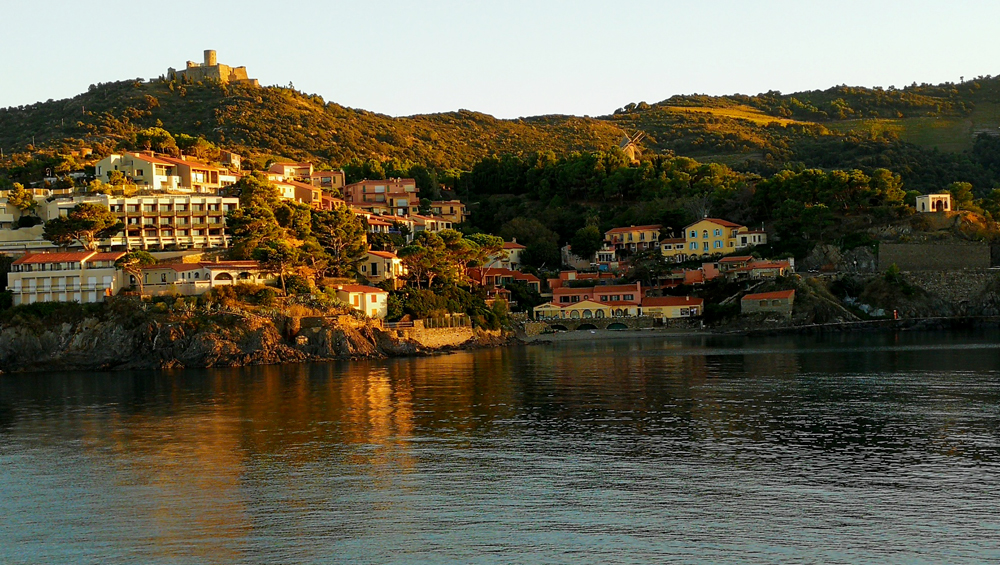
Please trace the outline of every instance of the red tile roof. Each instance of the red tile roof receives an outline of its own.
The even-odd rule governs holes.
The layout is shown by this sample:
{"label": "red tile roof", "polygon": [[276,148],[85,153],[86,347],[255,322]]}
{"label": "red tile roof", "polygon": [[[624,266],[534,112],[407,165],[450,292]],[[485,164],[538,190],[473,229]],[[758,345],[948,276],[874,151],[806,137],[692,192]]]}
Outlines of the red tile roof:
{"label": "red tile roof", "polygon": [[387,291],[376,287],[364,285],[339,285],[337,289],[352,293],[363,293],[367,294],[376,293],[382,293],[387,294]]}
{"label": "red tile roof", "polygon": [[745,227],[743,225],[731,222],[726,220],[715,218],[704,218],[693,223],[688,226],[689,227],[699,222],[704,221],[708,221],[724,227],[737,228]]}
{"label": "red tile roof", "polygon": [[12,263],[13,265],[28,264],[74,262],[82,262],[96,253],[92,251],[87,251],[83,252],[67,252],[45,253],[36,253],[26,254]]}
{"label": "red tile roof", "polygon": [[614,228],[605,232],[606,234],[615,233],[624,233],[637,231],[662,230],[662,225],[644,225],[640,226],[621,227]]}
{"label": "red tile roof", "polygon": [[526,249],[526,246],[520,244],[515,242],[504,242],[503,247],[503,249]]}
{"label": "red tile roof", "polygon": [[662,297],[648,297],[642,299],[642,307],[684,306],[701,306],[704,301],[702,298],[683,296],[666,296]]}
{"label": "red tile roof", "polygon": [[752,261],[754,258],[751,256],[735,256],[731,257],[726,257],[719,260],[720,263]]}
{"label": "red tile roof", "polygon": [[782,299],[789,299],[794,297],[795,291],[793,290],[788,290],[784,291],[777,291],[765,293],[751,294],[745,295],[741,300],[759,300]]}
{"label": "red tile roof", "polygon": [[127,253],[123,252],[100,252],[95,255],[87,259],[88,262],[97,261],[116,261]]}
{"label": "red tile roof", "polygon": [[380,257],[389,259],[393,259],[398,258],[395,253],[380,251],[369,250],[368,252],[370,255],[374,255]]}

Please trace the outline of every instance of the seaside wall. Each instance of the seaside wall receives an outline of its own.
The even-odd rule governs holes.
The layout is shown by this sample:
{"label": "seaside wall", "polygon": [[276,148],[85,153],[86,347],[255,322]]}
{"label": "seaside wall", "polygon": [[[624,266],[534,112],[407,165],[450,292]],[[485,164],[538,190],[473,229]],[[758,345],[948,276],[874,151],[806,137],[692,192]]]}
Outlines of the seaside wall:
{"label": "seaside wall", "polygon": [[985,244],[908,244],[883,243],[879,247],[879,270],[885,270],[894,264],[902,271],[943,271],[967,269],[986,269],[990,267],[991,259],[990,247]]}

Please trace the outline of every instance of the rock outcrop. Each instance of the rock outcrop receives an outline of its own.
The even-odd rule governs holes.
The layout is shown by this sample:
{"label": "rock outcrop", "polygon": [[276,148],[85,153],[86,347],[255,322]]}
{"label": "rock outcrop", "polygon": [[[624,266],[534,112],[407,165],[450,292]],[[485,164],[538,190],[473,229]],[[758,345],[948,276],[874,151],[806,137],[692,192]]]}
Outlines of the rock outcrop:
{"label": "rock outcrop", "polygon": [[76,370],[135,370],[146,369],[229,367],[346,359],[417,355],[448,349],[495,346],[509,343],[514,339],[505,333],[474,331],[448,342],[440,342],[429,348],[412,336],[384,330],[377,322],[342,315],[322,318],[307,327],[301,327],[301,320],[236,313],[212,313],[163,316],[136,322],[114,315],[87,317],[74,321],[55,324],[15,322],[0,326],[0,371],[9,372]]}

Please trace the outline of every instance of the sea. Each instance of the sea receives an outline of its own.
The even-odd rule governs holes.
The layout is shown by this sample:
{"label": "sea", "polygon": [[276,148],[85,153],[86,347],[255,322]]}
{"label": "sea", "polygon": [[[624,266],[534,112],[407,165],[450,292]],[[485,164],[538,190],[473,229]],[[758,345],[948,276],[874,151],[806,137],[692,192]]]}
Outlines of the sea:
{"label": "sea", "polygon": [[0,376],[0,564],[350,564],[969,563],[1000,563],[1000,332],[953,331],[759,337],[626,335],[399,359],[203,370],[11,374]]}

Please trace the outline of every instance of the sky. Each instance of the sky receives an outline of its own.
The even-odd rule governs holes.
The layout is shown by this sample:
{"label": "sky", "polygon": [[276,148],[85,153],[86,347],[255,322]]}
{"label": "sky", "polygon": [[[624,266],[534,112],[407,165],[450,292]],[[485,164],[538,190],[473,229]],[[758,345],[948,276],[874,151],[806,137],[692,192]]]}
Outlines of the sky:
{"label": "sky", "polygon": [[693,1],[492,0],[436,1],[325,0],[241,1],[175,0],[168,2],[34,0],[30,2],[6,1],[1,8],[6,26],[0,36],[0,108],[75,96],[94,83],[163,75],[168,67],[183,68],[188,60],[201,61],[204,49],[216,49],[220,63],[244,67],[264,85],[288,85],[342,105],[397,116],[470,109],[505,118],[550,114],[605,115],[631,102],[656,102],[677,94],[753,94],[774,90],[786,93],[840,85],[881,86],[947,82],[1000,73],[1000,2],[942,1],[697,0]]}

